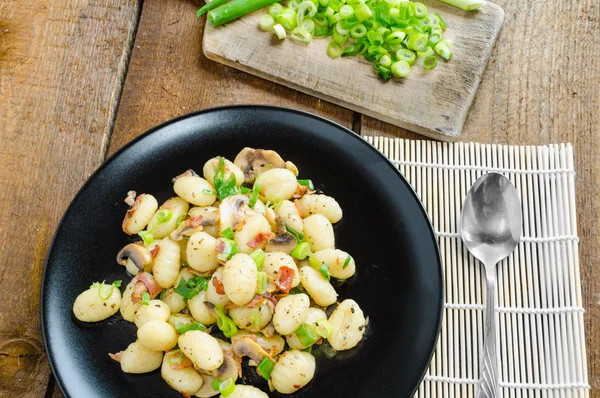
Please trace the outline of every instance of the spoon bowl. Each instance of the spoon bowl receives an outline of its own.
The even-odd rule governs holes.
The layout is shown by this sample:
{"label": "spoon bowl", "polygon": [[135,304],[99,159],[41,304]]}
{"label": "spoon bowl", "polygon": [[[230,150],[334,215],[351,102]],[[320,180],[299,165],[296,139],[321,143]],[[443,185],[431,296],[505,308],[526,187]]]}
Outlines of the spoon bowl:
{"label": "spoon bowl", "polygon": [[461,234],[463,242],[471,254],[484,264],[486,272],[486,316],[485,321],[486,329],[484,343],[484,354],[481,360],[480,372],[482,380],[477,393],[477,398],[495,398],[498,385],[498,363],[496,349],[496,321],[495,312],[497,296],[496,264],[511,254],[520,241],[522,221],[521,204],[518,194],[513,184],[503,175],[496,173],[488,173],[479,178],[472,186],[464,202],[461,217]]}

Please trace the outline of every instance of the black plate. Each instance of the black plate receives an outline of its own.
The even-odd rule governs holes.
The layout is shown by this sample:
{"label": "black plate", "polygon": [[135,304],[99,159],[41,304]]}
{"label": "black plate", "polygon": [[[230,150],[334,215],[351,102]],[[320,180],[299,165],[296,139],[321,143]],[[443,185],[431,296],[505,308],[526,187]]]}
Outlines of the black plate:
{"label": "black plate", "polygon": [[351,298],[357,301],[370,320],[366,336],[356,349],[340,353],[332,360],[318,358],[316,375],[311,383],[293,396],[298,397],[409,397],[416,391],[430,360],[440,328],[443,292],[442,271],[436,238],[426,213],[413,190],[393,165],[379,152],[354,133],[330,121],[299,111],[261,106],[237,106],[208,110],[185,116],[155,128],[124,147],[99,168],[75,197],[59,225],[47,259],[42,290],[41,314],[44,338],[51,366],[62,390],[69,397],[121,397],[182,396],[167,386],[157,371],[144,375],[127,375],[106,354],[125,349],[135,338],[135,326],[124,321],[118,315],[98,324],[84,325],[74,322],[72,305],[76,297],[95,281],[124,279],[124,286],[128,280],[123,267],[116,264],[115,255],[129,240],[120,228],[127,205],[122,202],[129,190],[154,194],[160,202],[173,196],[171,178],[190,168],[201,171],[205,161],[218,154],[231,159],[245,146],[273,149],[297,165],[303,178],[310,178],[327,194],[337,199],[345,213],[342,221],[336,225],[336,246],[350,253],[356,259],[357,275],[340,291],[340,300]]}

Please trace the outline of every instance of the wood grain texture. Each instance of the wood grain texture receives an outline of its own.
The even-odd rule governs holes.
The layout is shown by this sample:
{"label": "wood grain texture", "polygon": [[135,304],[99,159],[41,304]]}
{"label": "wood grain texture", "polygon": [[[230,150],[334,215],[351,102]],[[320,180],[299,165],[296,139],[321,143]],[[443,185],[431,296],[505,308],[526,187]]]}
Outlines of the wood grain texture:
{"label": "wood grain texture", "polygon": [[443,36],[454,40],[454,60],[448,63],[440,61],[433,71],[424,70],[418,63],[412,69],[409,79],[393,79],[386,83],[377,78],[370,64],[361,57],[332,59],[326,55],[329,39],[315,39],[308,45],[300,44],[291,39],[280,41],[272,34],[267,34],[258,30],[258,21],[264,12],[256,12],[222,27],[214,29],[207,25],[204,35],[204,53],[208,58],[293,88],[404,128],[439,139],[452,138],[459,136],[504,17],[502,9],[492,3],[477,13],[468,13],[434,0],[424,1],[430,12],[439,12],[447,23],[448,29]]}
{"label": "wood grain texture", "polygon": [[138,32],[110,146],[110,153],[151,127],[183,114],[210,107],[235,104],[265,104],[290,107],[308,111],[324,116],[348,127],[352,124],[352,111],[230,68],[207,59],[202,53],[202,34],[205,18],[199,20],[194,16],[200,2],[186,2],[178,0],[146,0],[142,10]]}
{"label": "wood grain texture", "polygon": [[0,0],[0,179],[2,186],[0,195],[0,315],[0,397],[20,397],[43,396],[46,392],[50,370],[43,346],[39,314],[40,292],[44,262],[51,239],[59,219],[78,188],[103,159],[112,119],[126,64],[128,43],[132,39],[137,12],[136,0],[58,0],[44,3]]}
{"label": "wood grain texture", "polygon": [[[577,176],[577,199],[582,289],[584,298],[589,375],[592,397],[600,397],[600,270],[597,265],[600,254],[600,150],[598,142],[600,135],[600,66],[597,61],[600,56],[600,4],[594,0],[571,1],[567,0],[550,0],[542,3],[534,0],[506,0],[497,2],[505,11],[506,18],[496,46],[467,120],[460,140],[502,144],[545,144],[571,141],[574,147]],[[382,135],[415,138],[404,130],[365,116],[362,120],[361,132],[366,135]]]}

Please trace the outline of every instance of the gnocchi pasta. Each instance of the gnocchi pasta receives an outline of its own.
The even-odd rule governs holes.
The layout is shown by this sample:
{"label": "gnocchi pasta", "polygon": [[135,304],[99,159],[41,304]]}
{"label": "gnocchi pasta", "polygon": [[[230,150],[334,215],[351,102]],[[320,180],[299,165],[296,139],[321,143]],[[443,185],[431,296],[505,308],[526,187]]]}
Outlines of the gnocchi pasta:
{"label": "gnocchi pasta", "polygon": [[310,180],[299,180],[300,171],[292,162],[283,160],[275,151],[244,148],[232,162],[221,157],[211,158],[203,164],[201,177],[191,169],[173,179],[174,195],[161,205],[153,195],[129,193],[126,201],[130,206],[121,225],[127,235],[140,237],[141,241],[127,244],[117,255],[117,261],[132,278],[121,295],[119,280],[112,284],[95,283],[74,300],[73,314],[81,322],[97,322],[110,317],[120,311],[122,318],[137,326],[136,338],[123,351],[108,355],[118,363],[124,373],[147,373],[159,369],[161,376],[168,385],[186,396],[209,397],[219,395],[234,398],[261,398],[269,396],[258,388],[240,383],[244,356],[257,373],[268,380],[270,388],[284,394],[291,394],[306,386],[316,375],[315,353],[335,356],[335,351],[352,349],[359,344],[365,333],[367,319],[355,300],[347,298],[339,303],[336,287],[355,275],[357,265],[350,255],[336,247],[333,225],[343,218],[342,208],[334,198],[315,191]]}

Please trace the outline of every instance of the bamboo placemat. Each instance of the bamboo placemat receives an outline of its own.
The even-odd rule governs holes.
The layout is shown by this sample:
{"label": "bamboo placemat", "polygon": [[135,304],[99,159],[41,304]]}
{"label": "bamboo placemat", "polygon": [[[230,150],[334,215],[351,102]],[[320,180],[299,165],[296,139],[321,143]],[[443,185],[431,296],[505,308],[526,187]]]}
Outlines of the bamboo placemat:
{"label": "bamboo placemat", "polygon": [[588,397],[589,393],[579,264],[575,201],[575,173],[573,165],[573,151],[570,144],[543,146],[507,146],[406,140],[383,137],[366,137],[368,141],[396,164],[422,200],[438,235],[445,276],[445,308],[440,337],[428,371],[415,397],[426,398],[474,397],[479,378],[478,363],[483,344],[485,281],[483,266],[467,252],[460,239],[459,224],[462,203],[471,185],[484,173],[494,171],[502,173],[514,183],[522,201],[523,219],[523,237],[515,252],[497,267],[498,285],[497,329],[499,368],[500,396],[509,398],[548,397]]}

